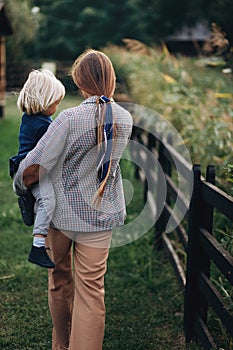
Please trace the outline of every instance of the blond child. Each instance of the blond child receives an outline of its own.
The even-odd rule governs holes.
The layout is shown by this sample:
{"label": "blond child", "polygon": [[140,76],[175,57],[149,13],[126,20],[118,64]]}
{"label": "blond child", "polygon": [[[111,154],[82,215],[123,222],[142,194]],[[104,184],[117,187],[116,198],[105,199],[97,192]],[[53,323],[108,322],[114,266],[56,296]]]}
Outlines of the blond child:
{"label": "blond child", "polygon": [[44,177],[40,182],[31,186],[30,190],[25,190],[18,181],[15,180],[20,163],[35,146],[47,130],[52,121],[52,116],[56,111],[59,104],[65,94],[65,89],[62,83],[55,77],[53,73],[48,70],[33,70],[29,75],[19,95],[17,102],[17,106],[23,113],[19,134],[19,145],[18,154],[11,157],[9,161],[10,169],[10,176],[14,179],[13,186],[14,190],[18,196],[18,201],[24,223],[29,226],[34,224],[33,231],[33,242],[30,253],[28,258],[29,262],[36,264],[42,267],[51,268],[56,267],[47,254],[45,246],[45,239],[47,235],[51,220],[52,215],[55,208],[55,197],[53,187],[48,177]]}

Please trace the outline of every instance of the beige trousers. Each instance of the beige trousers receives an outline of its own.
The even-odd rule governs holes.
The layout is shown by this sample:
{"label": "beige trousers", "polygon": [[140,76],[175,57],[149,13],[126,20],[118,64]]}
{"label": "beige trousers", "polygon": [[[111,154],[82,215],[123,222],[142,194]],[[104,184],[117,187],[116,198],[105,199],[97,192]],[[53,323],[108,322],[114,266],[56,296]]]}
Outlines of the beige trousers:
{"label": "beige trousers", "polygon": [[[90,234],[84,233],[82,237],[74,242],[60,231],[50,228],[47,239],[47,244],[51,249],[49,253],[56,266],[54,269],[49,270],[48,287],[48,299],[53,325],[52,346],[52,350],[101,350],[103,342],[105,322],[104,281],[104,277],[106,270],[106,265],[111,238],[111,231],[96,234],[92,233]],[[100,244],[101,239],[104,244]]]}

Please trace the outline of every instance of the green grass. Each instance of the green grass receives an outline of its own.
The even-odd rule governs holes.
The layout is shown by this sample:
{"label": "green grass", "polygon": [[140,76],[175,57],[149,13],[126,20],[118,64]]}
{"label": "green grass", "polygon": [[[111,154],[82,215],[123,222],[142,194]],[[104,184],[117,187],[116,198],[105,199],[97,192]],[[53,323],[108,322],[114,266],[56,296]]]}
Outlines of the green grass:
{"label": "green grass", "polygon": [[[106,275],[106,305],[107,309],[106,326],[106,332],[103,350],[174,350],[185,349],[183,334],[183,296],[179,289],[172,269],[164,252],[154,250],[153,245],[154,236],[152,230],[138,240],[125,246],[111,249],[108,264],[108,271]],[[1,192],[0,201],[0,310],[1,317],[0,338],[0,348],[6,350],[47,350],[51,348],[51,334],[52,326],[47,304],[47,271],[42,269],[27,262],[28,253],[32,242],[31,229],[25,226],[22,222],[17,204],[17,199],[12,190],[12,184],[8,174],[8,158],[17,151],[17,137],[20,120],[20,114],[15,107],[16,99],[13,95],[7,97],[6,115],[0,122],[0,188]],[[134,184],[134,188],[138,189],[135,194],[136,198],[128,208],[129,218],[134,217],[140,209],[142,201],[142,192],[136,180],[130,179]],[[77,103],[76,98],[66,97],[59,108],[65,108]],[[123,163],[123,172],[125,177],[133,175],[128,165]],[[186,349],[198,349],[198,345],[191,345]]]}

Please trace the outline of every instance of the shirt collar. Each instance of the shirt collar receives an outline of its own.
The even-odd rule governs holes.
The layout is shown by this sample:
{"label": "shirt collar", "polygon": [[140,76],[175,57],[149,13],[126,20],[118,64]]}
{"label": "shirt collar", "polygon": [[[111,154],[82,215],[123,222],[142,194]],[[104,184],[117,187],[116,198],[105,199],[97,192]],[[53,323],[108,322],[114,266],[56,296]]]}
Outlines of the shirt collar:
{"label": "shirt collar", "polygon": [[93,95],[95,96],[91,96],[85,99],[82,103],[84,104],[95,103],[98,97],[97,95]]}
{"label": "shirt collar", "polygon": [[[91,96],[86,99],[81,103],[84,104],[96,103],[96,101],[99,96],[95,95],[93,96]],[[111,101],[114,102],[113,98],[111,98]]]}

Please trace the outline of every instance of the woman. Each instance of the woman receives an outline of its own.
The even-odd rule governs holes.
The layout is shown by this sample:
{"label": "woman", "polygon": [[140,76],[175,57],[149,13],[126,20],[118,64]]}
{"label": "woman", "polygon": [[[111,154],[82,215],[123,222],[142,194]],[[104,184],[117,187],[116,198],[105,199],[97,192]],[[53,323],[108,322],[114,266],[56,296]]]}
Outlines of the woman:
{"label": "woman", "polygon": [[[47,240],[50,250],[50,256],[55,264],[55,268],[49,271],[49,303],[53,324],[53,350],[63,349],[76,350],[101,350],[103,342],[105,318],[104,291],[104,277],[111,238],[113,228],[123,225],[125,217],[125,207],[119,160],[126,146],[131,133],[132,125],[131,114],[111,100],[115,89],[115,73],[111,62],[105,54],[99,51],[88,50],[75,61],[72,70],[72,77],[75,83],[82,93],[85,99],[79,106],[62,111],[49,128],[34,150],[31,151],[22,163],[23,183],[28,188],[41,177],[48,175],[52,181],[56,197],[56,206]],[[72,272],[72,245],[73,249],[74,268]]]}

